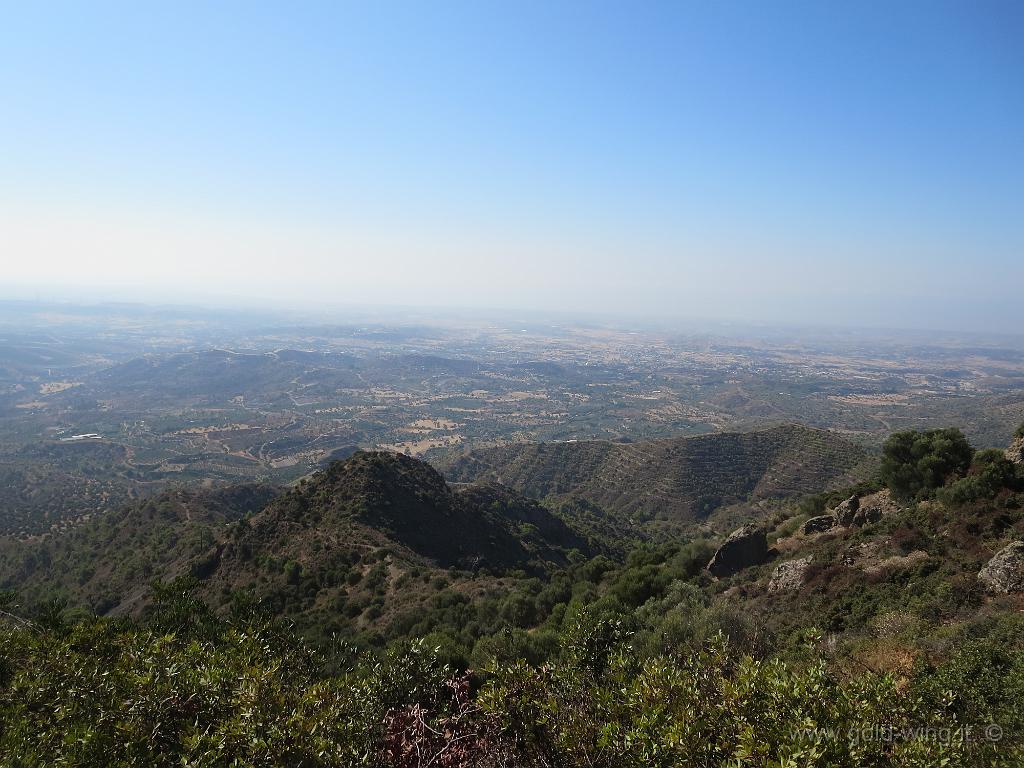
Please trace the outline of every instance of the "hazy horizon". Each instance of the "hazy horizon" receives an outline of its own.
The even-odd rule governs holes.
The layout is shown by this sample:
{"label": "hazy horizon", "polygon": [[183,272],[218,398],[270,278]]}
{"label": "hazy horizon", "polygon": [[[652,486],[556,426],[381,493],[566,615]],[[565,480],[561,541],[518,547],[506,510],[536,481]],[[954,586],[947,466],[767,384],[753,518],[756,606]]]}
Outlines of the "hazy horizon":
{"label": "hazy horizon", "polygon": [[145,298],[134,293],[122,295],[85,292],[69,288],[67,293],[23,290],[0,294],[0,314],[9,310],[8,320],[14,327],[34,317],[41,326],[49,325],[48,313],[57,310],[58,325],[79,314],[102,316],[105,312],[130,317],[160,316],[190,318],[201,322],[221,320],[257,326],[308,327],[313,333],[333,327],[361,326],[384,328],[418,328],[426,330],[518,328],[521,323],[532,333],[542,329],[602,328],[622,332],[716,339],[772,340],[791,344],[837,341],[872,344],[878,342],[915,346],[954,343],[977,344],[991,348],[1024,349],[1024,332],[1012,327],[998,330],[943,327],[877,325],[820,321],[793,321],[745,319],[677,314],[529,309],[510,307],[428,306],[358,303],[329,305],[277,303],[252,297],[222,298],[206,296]]}
{"label": "hazy horizon", "polygon": [[176,5],[142,10],[129,4],[11,8],[0,36],[0,92],[4,102],[0,245],[6,255],[0,295],[324,309],[369,305],[691,318],[775,325],[1017,332],[1024,269],[1024,53],[1017,43],[1024,28],[1022,7],[1006,2],[832,5],[788,4],[532,4],[507,8],[466,4],[345,7],[311,2],[292,7]]}

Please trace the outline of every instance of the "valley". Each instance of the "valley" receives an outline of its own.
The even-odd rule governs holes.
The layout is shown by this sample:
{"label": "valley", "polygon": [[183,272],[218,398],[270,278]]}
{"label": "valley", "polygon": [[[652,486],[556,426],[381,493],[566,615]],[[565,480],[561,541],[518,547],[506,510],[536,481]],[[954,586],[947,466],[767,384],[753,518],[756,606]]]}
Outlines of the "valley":
{"label": "valley", "polygon": [[169,487],[199,483],[290,482],[359,448],[399,451],[445,466],[474,450],[526,443],[623,442],[747,430],[788,422],[831,431],[871,451],[893,430],[955,424],[979,445],[1005,445],[1012,425],[1024,417],[1024,342],[1012,335],[996,342],[949,334],[865,334],[811,331],[790,335],[749,328],[695,327],[684,332],[652,326],[634,329],[550,317],[497,322],[486,317],[410,317],[401,322],[368,314],[344,325],[277,316],[145,308],[126,305],[86,307],[6,304],[0,311],[0,470],[13,481],[4,484],[0,530],[18,535],[36,535]]}

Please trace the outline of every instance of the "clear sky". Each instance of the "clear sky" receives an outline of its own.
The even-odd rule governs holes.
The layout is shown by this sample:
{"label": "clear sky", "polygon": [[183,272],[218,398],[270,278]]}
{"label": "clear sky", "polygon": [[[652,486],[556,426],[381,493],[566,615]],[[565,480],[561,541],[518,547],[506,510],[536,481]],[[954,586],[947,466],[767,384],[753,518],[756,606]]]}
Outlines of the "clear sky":
{"label": "clear sky", "polygon": [[221,296],[307,305],[359,303],[615,311],[783,322],[1020,330],[1024,265],[1024,4],[1015,0],[644,2],[193,3],[6,3],[0,25],[0,291],[76,289],[169,301]]}

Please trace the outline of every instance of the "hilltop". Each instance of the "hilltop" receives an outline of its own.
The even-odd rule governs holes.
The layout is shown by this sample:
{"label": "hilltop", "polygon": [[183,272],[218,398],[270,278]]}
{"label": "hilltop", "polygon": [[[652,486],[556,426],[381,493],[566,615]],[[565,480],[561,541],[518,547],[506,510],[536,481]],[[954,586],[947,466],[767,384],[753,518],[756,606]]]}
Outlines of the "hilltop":
{"label": "hilltop", "polygon": [[502,575],[512,572],[542,575],[567,565],[569,552],[588,549],[584,540],[542,506],[508,489],[486,484],[452,491],[438,472],[424,462],[397,453],[360,452],[307,478],[232,531],[231,536],[212,552],[202,591],[216,601],[222,594],[247,590],[276,612],[301,617],[304,624],[326,623],[338,627],[339,613],[360,629],[385,626],[404,612],[407,616],[430,601],[439,589],[455,582],[457,590],[479,595],[494,587]]}
{"label": "hilltop", "polygon": [[[422,461],[397,453],[360,451],[306,478],[253,517],[225,548],[223,562],[248,560],[263,549],[281,557],[293,551],[301,555],[307,550],[334,550],[327,538],[347,546],[389,546],[404,558],[441,567],[488,568],[497,571],[527,567],[542,568],[545,563],[565,563],[561,549],[583,544],[569,528],[537,503],[499,486],[480,486],[453,491],[438,472]],[[307,536],[321,537],[319,546],[303,540]]]}
{"label": "hilltop", "polygon": [[0,537],[0,588],[16,590],[21,597],[38,603],[51,596],[100,613],[136,613],[145,609],[151,581],[195,577],[212,603],[226,604],[232,594],[247,594],[273,613],[301,618],[304,626],[328,626],[349,631],[384,627],[399,613],[409,613],[450,584],[478,595],[495,588],[505,573],[542,575],[567,565],[573,551],[580,557],[590,553],[588,542],[540,504],[500,485],[486,483],[452,490],[438,472],[424,462],[401,454],[360,451],[311,475],[287,490],[261,485],[241,485],[212,490],[173,490],[83,522],[67,531],[27,540]]}

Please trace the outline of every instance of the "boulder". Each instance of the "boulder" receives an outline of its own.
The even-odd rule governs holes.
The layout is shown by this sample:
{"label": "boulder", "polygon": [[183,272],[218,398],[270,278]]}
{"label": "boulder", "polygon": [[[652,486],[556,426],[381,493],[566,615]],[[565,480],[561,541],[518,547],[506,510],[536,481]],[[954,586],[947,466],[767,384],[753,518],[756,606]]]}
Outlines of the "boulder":
{"label": "boulder", "polygon": [[859,499],[855,494],[836,506],[833,510],[832,514],[837,521],[839,525],[846,527],[850,526],[859,507]]}
{"label": "boulder", "polygon": [[835,515],[830,514],[814,517],[809,519],[803,524],[802,531],[805,535],[809,535],[826,531],[836,527],[838,521]]}
{"label": "boulder", "polygon": [[707,569],[713,576],[720,577],[731,575],[751,566],[765,562],[769,554],[765,529],[755,524],[748,524],[733,532],[719,548],[708,564]]}
{"label": "boulder", "polygon": [[797,590],[803,585],[807,569],[813,559],[813,555],[802,558],[781,563],[777,566],[768,585],[768,593],[776,593]]}
{"label": "boulder", "polygon": [[978,573],[978,578],[984,585],[987,591],[994,594],[1004,594],[1024,591],[1024,541],[1014,541],[999,551]]}

